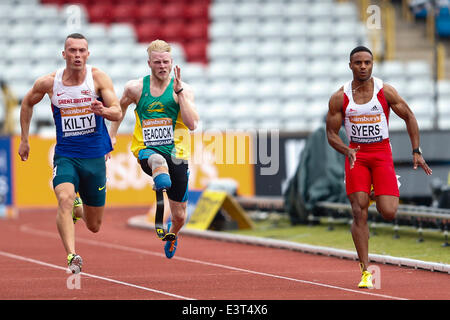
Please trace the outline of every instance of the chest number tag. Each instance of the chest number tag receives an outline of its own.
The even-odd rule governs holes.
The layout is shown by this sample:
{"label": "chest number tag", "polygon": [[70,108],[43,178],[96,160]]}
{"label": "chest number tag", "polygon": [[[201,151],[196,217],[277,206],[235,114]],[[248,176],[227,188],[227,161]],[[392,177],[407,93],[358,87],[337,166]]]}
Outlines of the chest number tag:
{"label": "chest number tag", "polygon": [[60,108],[62,125],[63,136],[78,136],[92,133],[95,131],[96,125],[95,115],[90,110],[89,106],[82,107],[76,107]]}
{"label": "chest number tag", "polygon": [[355,143],[366,143],[381,142],[383,138],[381,127],[382,118],[381,120],[381,114],[376,114],[374,115],[366,115],[350,116],[351,130],[351,141]]}
{"label": "chest number tag", "polygon": [[142,121],[143,138],[145,146],[160,146],[169,145],[174,143],[174,137],[173,130],[172,119],[168,118],[161,118],[157,119],[146,119]]}

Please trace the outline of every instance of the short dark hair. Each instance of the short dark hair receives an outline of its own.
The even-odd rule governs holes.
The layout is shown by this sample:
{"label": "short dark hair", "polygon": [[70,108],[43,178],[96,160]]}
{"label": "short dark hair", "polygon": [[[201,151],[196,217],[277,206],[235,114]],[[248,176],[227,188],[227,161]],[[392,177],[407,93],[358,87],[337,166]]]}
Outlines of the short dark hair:
{"label": "short dark hair", "polygon": [[85,42],[88,42],[87,38],[83,35],[80,33],[71,33],[73,34],[69,34],[66,38],[64,44],[64,48],[66,47],[66,43],[69,38],[74,39],[83,39],[87,41]]}
{"label": "short dark hair", "polygon": [[70,38],[77,39],[85,39],[87,41],[86,37],[80,33],[71,33],[73,34],[69,34],[66,38],[66,40]]}
{"label": "short dark hair", "polygon": [[373,58],[373,55],[371,51],[371,50],[364,46],[358,46],[352,50],[350,54],[350,62],[352,57],[355,53],[362,52],[366,52],[370,53],[370,54]]}

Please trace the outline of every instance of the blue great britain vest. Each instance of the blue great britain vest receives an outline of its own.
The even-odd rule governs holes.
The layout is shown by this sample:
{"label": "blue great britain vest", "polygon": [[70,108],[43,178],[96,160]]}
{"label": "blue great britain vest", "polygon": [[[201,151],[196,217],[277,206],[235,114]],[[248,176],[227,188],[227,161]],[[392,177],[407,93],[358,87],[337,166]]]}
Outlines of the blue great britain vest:
{"label": "blue great britain vest", "polygon": [[56,128],[56,141],[55,154],[62,156],[76,158],[99,158],[112,151],[112,146],[108,131],[103,117],[94,114],[89,108],[96,96],[92,71],[92,66],[86,64],[86,76],[84,81],[81,85],[75,86],[65,86],[62,82],[62,77],[64,72],[64,68],[58,69],[55,76],[53,88],[53,95],[51,98],[53,116]]}

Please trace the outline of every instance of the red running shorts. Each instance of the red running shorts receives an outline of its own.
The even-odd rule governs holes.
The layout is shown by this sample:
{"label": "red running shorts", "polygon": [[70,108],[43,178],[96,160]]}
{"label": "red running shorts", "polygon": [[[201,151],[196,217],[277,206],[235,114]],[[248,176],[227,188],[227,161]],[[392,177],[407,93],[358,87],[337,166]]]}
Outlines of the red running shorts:
{"label": "red running shorts", "polygon": [[388,138],[379,143],[363,144],[350,144],[350,148],[354,149],[360,146],[360,150],[356,154],[356,160],[352,169],[350,169],[349,160],[346,156],[345,167],[345,177],[346,191],[347,195],[357,192],[365,192],[369,194],[373,185],[375,196],[382,195],[390,195],[399,197],[399,192],[397,180],[392,157],[392,151]]}

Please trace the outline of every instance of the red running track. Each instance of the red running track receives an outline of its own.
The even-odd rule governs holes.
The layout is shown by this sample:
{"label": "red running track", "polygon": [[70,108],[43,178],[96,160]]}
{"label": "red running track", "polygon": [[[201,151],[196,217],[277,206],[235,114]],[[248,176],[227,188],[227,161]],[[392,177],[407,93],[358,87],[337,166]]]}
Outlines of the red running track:
{"label": "red running track", "polygon": [[66,256],[55,225],[55,211],[23,211],[15,220],[0,220],[0,300],[73,300],[111,300],[116,299],[161,300],[184,299],[207,300],[380,300],[421,299],[450,300],[450,276],[444,273],[410,269],[387,265],[377,265],[381,272],[380,289],[364,290],[356,288],[360,276],[358,264],[354,261],[314,255],[279,249],[210,240],[181,235],[177,252],[173,259],[166,259],[163,250],[163,245],[154,232],[128,227],[126,223],[128,218],[146,211],[107,209],[101,231],[96,234],[89,232],[82,221],[76,224],[77,251],[84,259],[83,273],[77,278],[66,272]]}

